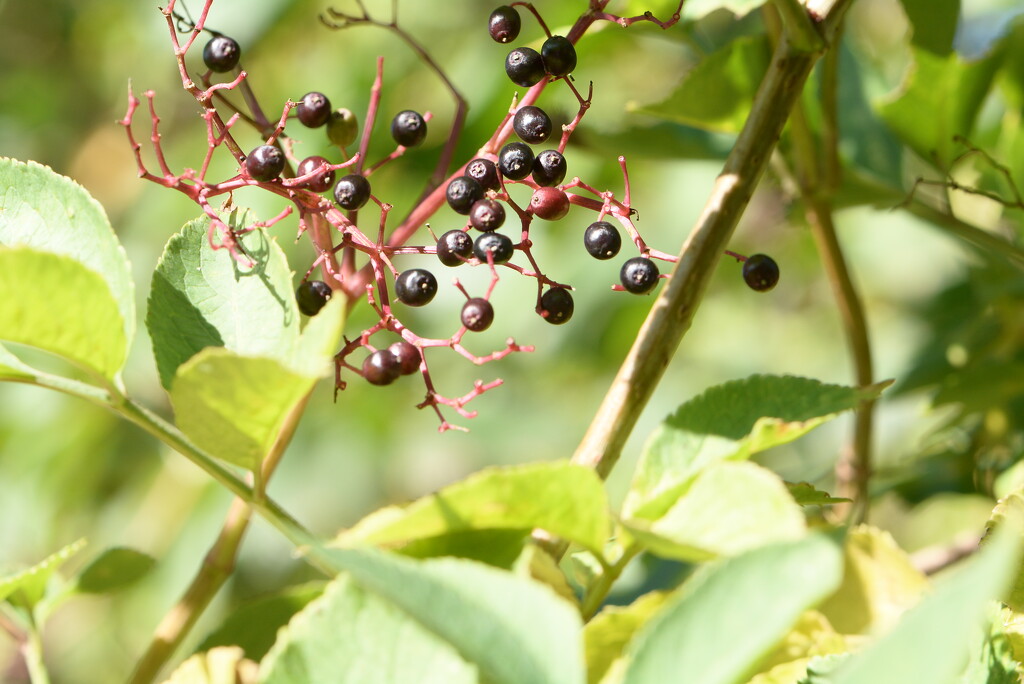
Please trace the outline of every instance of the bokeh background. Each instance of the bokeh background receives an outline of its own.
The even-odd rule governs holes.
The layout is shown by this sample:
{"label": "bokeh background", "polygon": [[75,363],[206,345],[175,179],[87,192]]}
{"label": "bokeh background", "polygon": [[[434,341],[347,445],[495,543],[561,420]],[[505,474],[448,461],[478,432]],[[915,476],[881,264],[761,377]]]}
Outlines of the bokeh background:
{"label": "bokeh background", "polygon": [[[424,390],[415,378],[382,389],[353,381],[334,403],[329,382],[321,383],[269,492],[312,530],[327,536],[382,505],[420,496],[486,465],[570,457],[653,300],[610,291],[619,262],[597,262],[584,253],[581,236],[592,215],[576,207],[564,221],[534,227],[537,259],[553,277],[576,286],[576,314],[567,326],[549,326],[533,312],[533,282],[505,275],[496,293],[497,320],[490,332],[471,338],[471,348],[485,354],[509,336],[538,350],[479,368],[442,349],[429,358],[440,391],[460,395],[477,379],[504,378],[505,385],[472,402],[478,418],[457,421],[471,431],[439,434],[434,413],[415,410]],[[158,558],[156,572],[114,598],[81,598],[62,606],[46,628],[47,655],[57,682],[106,682],[124,679],[158,621],[183,590],[220,525],[231,498],[187,461],[101,408],[31,387],[0,385],[0,572],[29,565],[81,536],[90,542],[71,570],[110,545],[135,547]],[[78,181],[103,204],[132,262],[141,322],[151,275],[166,240],[199,211],[183,196],[140,180],[122,128],[128,88],[155,91],[165,149],[172,168],[198,165],[205,147],[205,130],[194,101],[182,89],[157,3],[120,0],[0,0],[0,156],[37,160]],[[664,100],[701,55],[746,26],[726,13],[665,33],[648,24],[602,27],[580,43],[576,84],[594,83],[594,103],[567,150],[570,172],[598,188],[623,193],[617,155],[626,155],[640,231],[652,246],[675,254],[697,217],[729,147],[730,136],[703,133],[636,113],[635,109]],[[731,242],[738,253],[769,252],[782,267],[782,280],[771,294],[754,293],[743,284],[738,263],[723,258],[696,319],[631,439],[609,485],[619,500],[645,437],[664,416],[706,387],[754,373],[795,374],[843,384],[853,379],[838,315],[808,230],[777,181],[768,177]],[[375,192],[403,212],[418,194],[447,134],[454,104],[440,82],[394,34],[372,26],[330,31],[318,19],[328,4],[309,0],[216,0],[208,25],[238,39],[252,86],[268,113],[314,89],[363,118],[378,56],[385,56],[384,95],[371,160],[391,151],[386,125],[401,108],[434,112],[427,142],[373,177]],[[889,206],[845,210],[838,215],[840,235],[867,308],[878,378],[907,378],[934,332],[939,293],[973,280],[987,263],[956,239]],[[949,449],[935,431],[957,418],[958,406],[931,409],[933,393],[926,387],[881,401],[875,442],[880,474],[874,518],[911,551],[977,527],[990,510],[993,478],[1021,453],[1010,441],[980,482],[978,451]],[[456,158],[467,160],[498,124],[516,89],[502,73],[506,48],[490,41],[485,26],[491,3],[399,0],[399,24],[424,44],[471,105]],[[864,70],[868,98],[881,100],[897,89],[909,62],[906,19],[897,0],[859,0],[848,19],[847,46]],[[257,520],[248,534],[235,575],[192,636],[192,649],[231,606],[312,575],[278,534]],[[831,469],[852,425],[845,416],[802,440],[763,457],[788,478],[830,486]],[[430,267],[439,277],[443,294],[408,320],[431,335],[448,336],[457,326],[459,296],[445,284],[452,273],[424,255],[400,263]],[[124,378],[131,393],[166,416],[170,413],[142,327]],[[982,32],[1016,11],[1012,0],[965,0],[964,21]],[[300,278],[314,256],[290,219],[272,229]],[[567,28],[586,4],[581,0],[535,2],[554,32]],[[576,106],[567,88],[553,87],[539,103],[557,118],[571,118]],[[671,570],[640,565],[622,583],[625,594],[647,583],[671,580]],[[14,645],[0,636],[0,681],[20,681]],[[300,130],[301,154],[331,153],[322,131]],[[283,205],[240,193],[235,199],[266,219],[276,215]],[[431,222],[437,233],[462,223],[445,208]],[[234,175],[226,153],[215,161],[212,177]],[[535,22],[525,17],[522,43],[541,41]],[[371,321],[362,306],[347,326],[352,335]],[[373,16],[389,18],[392,2],[367,1]],[[992,207],[978,207],[978,223],[994,225]],[[255,132],[237,133],[244,147],[259,144]],[[135,135],[146,138],[146,119],[138,117]],[[485,272],[458,274],[481,285]]]}

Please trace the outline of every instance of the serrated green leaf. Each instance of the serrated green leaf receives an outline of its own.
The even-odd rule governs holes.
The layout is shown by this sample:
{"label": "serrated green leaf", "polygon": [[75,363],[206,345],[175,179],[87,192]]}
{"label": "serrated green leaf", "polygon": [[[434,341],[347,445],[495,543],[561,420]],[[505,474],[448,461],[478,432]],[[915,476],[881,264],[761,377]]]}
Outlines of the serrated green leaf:
{"label": "serrated green leaf", "polygon": [[241,649],[234,647],[219,647],[208,652],[193,655],[178,667],[164,684],[256,684],[258,675],[258,666],[255,662],[245,659]]}
{"label": "serrated green leaf", "polygon": [[[989,538],[998,527],[1009,525],[1024,528],[1024,491],[1017,490],[1000,499],[994,508],[987,524],[984,543],[988,543]],[[1008,608],[1017,612],[1024,612],[1024,563],[1015,573],[1008,593],[1005,598],[1005,602]]]}
{"label": "serrated green leaf", "polygon": [[0,601],[5,600],[30,608],[34,607],[43,597],[49,580],[57,569],[86,545],[86,541],[81,539],[70,544],[33,566],[15,574],[0,578]]}
{"label": "serrated green leaf", "polygon": [[771,543],[798,539],[806,534],[806,522],[801,508],[793,499],[779,477],[761,466],[747,462],[722,462],[711,465],[699,473],[689,488],[665,514],[653,521],[642,518],[624,518],[623,524],[633,537],[656,555],[691,562],[701,562],[721,556],[728,556]]}
{"label": "serrated green leaf", "polygon": [[252,470],[258,467],[273,446],[287,420],[301,406],[319,378],[294,371],[275,359],[244,357],[222,348],[207,348],[178,368],[170,393],[177,424],[200,448],[226,461]]}
{"label": "serrated green leaf", "polygon": [[606,606],[589,622],[585,625],[583,633],[587,665],[588,684],[599,684],[618,662],[622,663],[622,654],[625,647],[640,628],[663,607],[669,596],[666,592],[651,592],[640,597],[628,606]]}
{"label": "serrated green leaf", "polygon": [[794,440],[844,411],[856,408],[861,401],[876,398],[890,382],[882,382],[863,389],[826,384],[812,379],[789,376],[756,375],[708,389],[701,395],[683,404],[654,431],[646,444],[623,507],[624,514],[632,518],[656,519],[665,513],[681,495],[701,469],[719,460],[743,460],[755,453]]}
{"label": "serrated green leaf", "polygon": [[953,49],[953,43],[960,14],[960,0],[900,0],[912,28],[912,44],[940,56],[949,54]]}
{"label": "serrated green leaf", "polygon": [[786,487],[797,503],[802,506],[817,506],[830,505],[839,503],[850,502],[851,499],[840,497],[834,497],[829,493],[819,490],[809,483],[805,482],[794,483],[790,482],[785,482]]}
{"label": "serrated green leaf", "polygon": [[257,264],[249,269],[240,265],[226,249],[212,250],[208,243],[208,218],[191,221],[169,240],[154,274],[146,319],[162,384],[169,389],[179,367],[205,347],[223,347],[243,356],[265,357],[290,362],[295,352],[299,337],[299,315],[292,290],[291,275],[286,258],[278,245],[262,229],[253,230],[239,239],[246,252]]}
{"label": "serrated green leaf", "polygon": [[771,545],[702,569],[679,589],[669,603],[638,632],[627,648],[629,660],[624,679],[625,684],[665,681],[666,677],[685,676],[687,680],[704,684],[742,684],[755,671],[755,667],[790,630],[803,612],[817,604],[838,586],[842,572],[842,556],[838,542],[822,535],[813,535],[797,542]]}
{"label": "serrated green leaf", "polygon": [[[39,251],[63,255],[79,262],[102,278],[117,306],[125,347],[129,347],[135,331],[135,313],[134,290],[129,263],[102,207],[85,189],[67,177],[57,174],[47,167],[31,161],[27,163],[0,157],[0,241],[0,245],[29,247]],[[52,294],[57,290],[70,288],[65,282],[38,277],[31,281],[35,286]],[[40,283],[50,283],[53,287],[40,287]]]}
{"label": "serrated green leaf", "polygon": [[321,597],[309,604],[291,620],[261,663],[260,684],[306,684],[310,682],[396,684],[407,682],[446,684],[450,682],[472,684],[477,682],[477,669],[462,659],[455,649],[390,602],[357,586],[349,576],[343,575],[329,584]]}
{"label": "serrated green leaf", "polygon": [[418,561],[369,548],[365,549],[326,549],[318,556],[339,571],[347,570],[361,586],[387,599],[453,646],[465,660],[476,665],[490,684],[581,684],[584,680],[583,652],[580,638],[581,620],[576,609],[545,586],[504,571],[467,560],[448,558]]}
{"label": "serrated green leaf", "polygon": [[81,592],[90,593],[109,593],[126,587],[142,578],[154,567],[156,561],[153,557],[130,548],[109,548],[80,572],[77,578],[76,589]]}
{"label": "serrated green leaf", "polygon": [[477,529],[541,529],[595,551],[600,551],[610,535],[610,520],[604,484],[592,469],[564,462],[552,462],[488,468],[404,507],[388,507],[375,512],[338,536],[333,545],[348,546],[367,543],[385,545],[401,544],[409,541]]}
{"label": "serrated green leaf", "polygon": [[0,248],[0,299],[5,303],[0,309],[0,340],[32,346],[57,355],[113,383],[126,359],[127,345],[121,313],[108,285],[101,276],[73,258],[25,247]]}

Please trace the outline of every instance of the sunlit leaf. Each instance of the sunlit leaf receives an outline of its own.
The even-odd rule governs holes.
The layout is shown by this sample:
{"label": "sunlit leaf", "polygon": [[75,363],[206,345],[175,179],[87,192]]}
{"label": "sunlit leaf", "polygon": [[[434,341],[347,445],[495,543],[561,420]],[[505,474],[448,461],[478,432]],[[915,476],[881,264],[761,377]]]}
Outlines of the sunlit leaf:
{"label": "sunlit leaf", "polygon": [[54,573],[59,567],[83,548],[87,544],[83,538],[73,543],[68,545],[35,565],[20,572],[0,578],[0,601],[7,600],[29,608],[33,607],[43,598],[47,585]]}
{"label": "sunlit leaf", "polygon": [[583,633],[587,664],[587,684],[598,684],[617,662],[624,664],[622,657],[623,650],[635,634],[665,603],[669,595],[663,592],[651,592],[640,597],[628,606],[606,606],[585,625]]}
{"label": "sunlit leaf", "polygon": [[206,652],[194,655],[181,664],[163,684],[257,684],[258,666],[255,662],[245,659],[241,648],[233,647],[219,647]]}

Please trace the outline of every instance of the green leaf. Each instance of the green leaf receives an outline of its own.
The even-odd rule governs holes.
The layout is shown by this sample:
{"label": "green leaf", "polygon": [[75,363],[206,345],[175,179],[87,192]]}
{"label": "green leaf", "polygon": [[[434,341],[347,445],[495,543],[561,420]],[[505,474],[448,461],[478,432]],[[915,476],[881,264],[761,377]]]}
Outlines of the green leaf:
{"label": "green leaf", "polygon": [[126,587],[142,578],[153,568],[156,562],[153,557],[130,548],[109,548],[80,572],[77,578],[77,590],[86,593],[109,593]]}
{"label": "green leaf", "polygon": [[388,507],[375,512],[338,536],[334,545],[347,546],[367,543],[383,545],[401,544],[413,540],[472,530],[489,529],[513,529],[528,530],[539,528],[595,551],[600,551],[611,534],[607,499],[603,483],[592,469],[564,462],[552,462],[488,468],[404,507]]}
{"label": "green leaf", "polygon": [[599,684],[612,669],[620,667],[625,662],[622,656],[625,647],[640,628],[663,607],[668,597],[665,592],[651,592],[640,597],[628,606],[606,606],[589,622],[585,625],[583,633],[587,664],[587,684]]}
{"label": "green leaf", "polygon": [[705,561],[722,555],[734,555],[753,548],[775,542],[799,539],[806,533],[806,524],[802,509],[794,500],[779,477],[767,469],[749,462],[722,462],[711,465],[699,473],[684,495],[663,515],[653,521],[625,518],[622,525],[651,552],[664,557],[693,562]]}
{"label": "green leaf", "polygon": [[[764,4],[766,0],[687,0],[683,5],[682,16],[688,19],[697,19],[720,9],[725,9],[739,16],[743,16]],[[674,11],[677,1],[670,9]],[[642,9],[637,13],[642,13]]]}
{"label": "green leaf", "polygon": [[0,380],[17,381],[30,381],[37,376],[37,372],[3,347],[4,346],[0,345]]}
{"label": "green leaf", "polygon": [[[129,263],[101,205],[82,187],[70,179],[55,173],[47,167],[33,162],[26,163],[6,158],[0,158],[0,214],[0,246],[23,246],[72,258],[100,276],[117,305],[125,347],[129,347],[135,331],[135,313],[134,290]],[[76,294],[65,282],[37,277],[31,282],[60,285],[40,288],[52,294],[59,289],[67,289]],[[4,302],[9,300],[4,292]]]}
{"label": "green leaf", "polygon": [[70,544],[33,566],[18,573],[0,578],[0,601],[5,600],[31,608],[35,606],[43,597],[50,578],[59,567],[84,547],[87,543],[83,538]]}
{"label": "green leaf", "polygon": [[940,56],[948,55],[953,49],[953,43],[960,14],[960,0],[900,0],[912,27],[912,44]]}
{"label": "green leaf", "polygon": [[241,245],[257,264],[251,268],[242,267],[225,249],[213,250],[208,243],[209,219],[203,218],[191,222],[169,240],[154,274],[146,319],[162,384],[169,389],[179,367],[205,347],[223,347],[244,356],[257,356],[289,361],[295,352],[299,336],[299,315],[292,290],[291,275],[285,256],[278,245],[261,229],[254,230],[240,238]]}
{"label": "green leaf", "polygon": [[[796,672],[798,676],[792,678],[790,682],[795,682],[806,673],[807,665],[811,658],[818,656],[844,653],[849,650],[850,646],[844,637],[838,633],[821,613],[811,610],[802,614],[792,629],[777,646],[772,653],[759,663],[758,667],[766,674],[774,671],[774,679],[766,676],[765,681],[774,681],[781,678],[783,672]],[[795,670],[784,667],[797,662],[802,666]]]}
{"label": "green leaf", "polygon": [[100,275],[73,258],[24,247],[0,248],[0,299],[5,303],[0,309],[0,339],[35,347],[57,355],[111,382],[115,380],[126,359],[128,341],[125,335],[122,316],[107,284]]}
{"label": "green leaf", "polygon": [[245,659],[241,649],[234,647],[219,647],[208,652],[194,655],[181,664],[163,684],[256,684],[258,675],[258,666],[255,662]]}
{"label": "green leaf", "polygon": [[[1000,499],[994,508],[986,527],[986,544],[992,531],[1003,525],[1009,525],[1024,526],[1024,490],[1017,490]],[[1024,564],[1016,570],[1010,589],[1004,601],[1010,610],[1018,612],[1024,612]]]}
{"label": "green leaf", "polygon": [[390,602],[357,586],[346,574],[331,582],[322,596],[308,605],[292,619],[261,663],[260,684],[306,684],[310,682],[396,684],[408,682],[446,684],[476,684],[477,669],[463,660],[455,649]]}
{"label": "green leaf", "polygon": [[640,630],[627,649],[630,660],[624,679],[625,684],[654,682],[685,675],[686,680],[703,684],[743,684],[755,670],[756,666],[791,629],[804,611],[814,606],[838,586],[842,572],[842,558],[838,543],[822,535],[814,535],[797,542],[768,546],[702,569],[679,589],[669,604]]}
{"label": "green leaf", "polygon": [[361,586],[389,600],[454,647],[468,661],[475,664],[491,684],[580,684],[584,679],[582,643],[580,639],[581,621],[578,611],[547,587],[494,568],[467,560],[446,558],[418,561],[368,548],[356,550],[328,549],[319,555],[338,570],[347,570]]}
{"label": "green leaf", "polygon": [[808,482],[801,482],[797,483],[785,482],[786,487],[791,495],[798,504],[802,506],[817,506],[830,505],[838,503],[850,502],[851,499],[840,497],[835,497],[828,493],[817,489]]}
{"label": "green leaf", "polygon": [[623,507],[625,514],[633,518],[657,519],[671,507],[702,468],[719,460],[743,460],[755,453],[794,440],[844,411],[856,408],[861,401],[876,398],[890,382],[879,383],[863,389],[826,384],[812,379],[789,376],[756,375],[707,389],[702,395],[683,404],[657,428],[648,440]]}

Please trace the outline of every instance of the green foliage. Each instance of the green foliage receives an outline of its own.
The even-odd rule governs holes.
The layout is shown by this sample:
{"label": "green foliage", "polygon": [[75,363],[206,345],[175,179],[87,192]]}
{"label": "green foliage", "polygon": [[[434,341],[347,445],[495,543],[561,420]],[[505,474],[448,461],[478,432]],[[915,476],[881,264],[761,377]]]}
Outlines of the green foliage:
{"label": "green foliage", "polygon": [[56,571],[66,562],[80,551],[87,544],[83,538],[64,547],[40,562],[22,571],[0,578],[0,601],[4,600],[22,607],[33,609],[44,597],[51,579]]}
{"label": "green foliage", "polygon": [[152,570],[156,562],[153,557],[130,548],[112,548],[106,550],[76,576],[75,587],[78,591],[86,593],[108,593],[122,589],[138,581]]}

